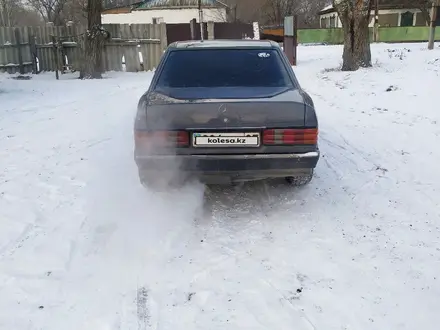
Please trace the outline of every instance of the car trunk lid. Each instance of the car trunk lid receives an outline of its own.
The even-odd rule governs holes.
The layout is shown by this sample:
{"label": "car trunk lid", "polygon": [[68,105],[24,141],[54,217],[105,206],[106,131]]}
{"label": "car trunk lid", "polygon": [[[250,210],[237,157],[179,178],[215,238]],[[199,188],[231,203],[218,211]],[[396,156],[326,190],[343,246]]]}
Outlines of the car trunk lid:
{"label": "car trunk lid", "polygon": [[[223,99],[211,99],[183,100],[155,93],[150,94],[146,103],[146,128],[151,131],[186,131],[190,142],[188,148],[177,148],[174,152],[178,154],[249,154],[303,152],[308,152],[311,146],[272,146],[263,144],[263,130],[270,128],[304,128],[305,122],[305,109],[303,97],[299,90],[292,89],[269,98]],[[207,139],[199,136],[209,137],[214,139],[245,138],[247,144],[229,144],[207,145]]]}
{"label": "car trunk lid", "polygon": [[267,97],[232,99],[217,99],[219,98],[185,100],[173,98],[154,92],[148,99],[146,106],[147,127],[151,130],[202,130],[213,131],[250,128],[281,127],[303,127],[305,120],[305,109],[302,95],[296,88],[277,94],[272,97]]}

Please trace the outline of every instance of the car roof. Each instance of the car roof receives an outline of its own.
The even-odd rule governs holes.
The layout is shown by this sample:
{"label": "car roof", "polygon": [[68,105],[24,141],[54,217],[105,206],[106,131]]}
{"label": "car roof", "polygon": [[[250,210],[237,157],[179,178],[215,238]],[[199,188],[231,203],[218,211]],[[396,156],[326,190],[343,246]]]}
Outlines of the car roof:
{"label": "car roof", "polygon": [[226,49],[243,48],[279,48],[278,43],[270,40],[261,40],[243,39],[231,40],[205,40],[204,41],[198,40],[177,41],[169,45],[169,48],[180,49],[186,49],[190,48],[193,49],[222,48]]}

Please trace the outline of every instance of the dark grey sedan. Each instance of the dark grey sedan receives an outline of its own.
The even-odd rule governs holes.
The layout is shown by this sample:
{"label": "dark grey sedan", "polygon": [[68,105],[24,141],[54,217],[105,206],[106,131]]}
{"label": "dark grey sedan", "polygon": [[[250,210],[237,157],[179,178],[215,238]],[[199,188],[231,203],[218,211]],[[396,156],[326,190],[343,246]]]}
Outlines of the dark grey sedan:
{"label": "dark grey sedan", "polygon": [[179,41],[169,46],[155,72],[149,89],[140,99],[134,126],[135,148],[134,154],[141,182],[147,184],[158,179],[177,180],[194,177],[207,184],[220,184],[280,177],[295,185],[307,184],[311,179],[319,158],[318,139],[318,122],[312,99],[301,87],[288,60],[277,43],[269,41],[239,40]]}

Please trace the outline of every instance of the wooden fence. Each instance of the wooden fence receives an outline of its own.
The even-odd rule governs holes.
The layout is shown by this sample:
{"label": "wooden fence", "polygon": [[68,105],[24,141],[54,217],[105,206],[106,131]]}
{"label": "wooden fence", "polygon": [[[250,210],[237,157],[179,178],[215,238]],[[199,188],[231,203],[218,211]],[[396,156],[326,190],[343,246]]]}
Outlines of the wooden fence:
{"label": "wooden fence", "polygon": [[23,72],[32,72],[33,59],[29,39],[29,29],[24,27],[18,28],[2,27],[4,28],[0,28],[0,71],[12,73],[16,72],[20,70]]}
{"label": "wooden fence", "polygon": [[[55,71],[62,63],[64,67],[78,69],[81,52],[80,46],[85,30],[83,26],[64,26],[58,27],[47,26],[43,27],[22,27],[18,28],[0,27],[0,72],[17,73],[23,73],[47,71]],[[106,71],[124,71],[134,72],[155,69],[167,45],[166,28],[165,23],[160,24],[114,24],[104,25],[105,29],[110,32],[110,37],[105,44],[103,55],[103,66]]]}
{"label": "wooden fence", "polygon": [[122,59],[124,58],[127,72],[133,72],[147,70],[152,70],[156,68],[164,51],[167,46],[167,35],[165,22],[160,24],[118,24],[104,25],[105,29],[110,32],[111,38],[105,45],[104,60],[104,67],[106,71],[122,71]]}

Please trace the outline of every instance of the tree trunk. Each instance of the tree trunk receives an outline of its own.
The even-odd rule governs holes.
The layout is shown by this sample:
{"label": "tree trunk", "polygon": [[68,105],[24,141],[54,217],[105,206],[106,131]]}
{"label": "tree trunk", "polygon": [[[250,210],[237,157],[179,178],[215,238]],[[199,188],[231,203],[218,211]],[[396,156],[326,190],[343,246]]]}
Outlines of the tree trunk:
{"label": "tree trunk", "polygon": [[1,2],[1,9],[0,7],[1,14],[0,18],[1,22],[0,21],[0,26],[10,27],[11,26],[10,21],[10,9],[6,0],[0,0]]}
{"label": "tree trunk", "polygon": [[369,31],[368,25],[370,21],[370,0],[357,1],[354,6],[350,0],[343,0],[335,6],[338,12],[341,21],[344,34],[343,62],[342,69],[344,71],[354,71],[362,67],[371,67],[371,57]]}
{"label": "tree trunk", "polygon": [[84,57],[82,63],[82,69],[80,73],[80,79],[101,79],[103,70],[102,65],[102,54],[104,43],[108,36],[108,34],[102,27],[101,15],[102,9],[102,0],[88,0],[88,5],[87,9],[88,17],[88,29],[85,34],[84,49]]}
{"label": "tree trunk", "polygon": [[430,25],[431,21],[430,12],[429,14],[429,9],[425,7],[418,8],[421,10],[421,13],[420,13],[424,19],[428,27]]}

